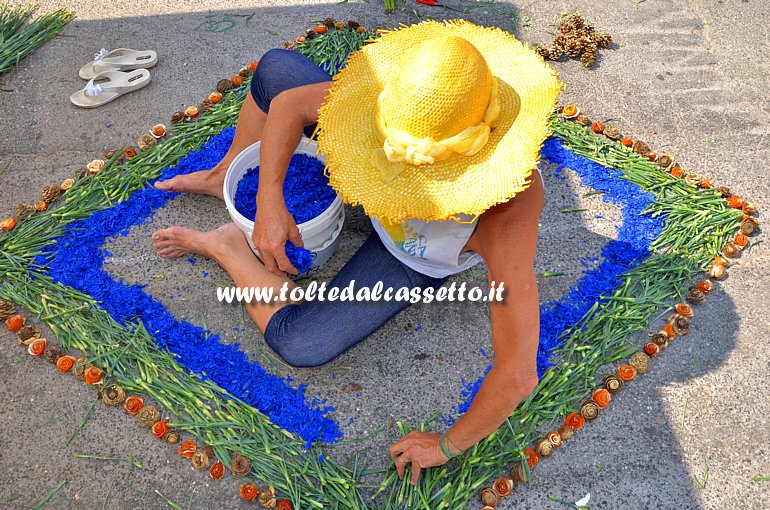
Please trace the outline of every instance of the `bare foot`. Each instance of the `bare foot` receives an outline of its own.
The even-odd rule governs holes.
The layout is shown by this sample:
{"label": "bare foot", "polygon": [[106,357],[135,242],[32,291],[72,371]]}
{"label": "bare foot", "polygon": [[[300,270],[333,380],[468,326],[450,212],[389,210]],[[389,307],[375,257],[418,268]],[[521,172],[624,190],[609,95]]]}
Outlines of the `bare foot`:
{"label": "bare foot", "polygon": [[157,250],[158,255],[171,258],[179,257],[190,253],[199,254],[218,261],[224,256],[234,251],[244,249],[250,251],[246,238],[238,226],[233,223],[228,223],[212,231],[204,232],[177,226],[155,232],[152,236],[154,246]]}
{"label": "bare foot", "polygon": [[223,186],[225,174],[230,163],[230,161],[221,160],[213,169],[194,172],[189,174],[179,175],[164,181],[159,181],[155,183],[155,188],[160,190],[169,191],[195,193],[209,195],[216,197],[223,200]]}

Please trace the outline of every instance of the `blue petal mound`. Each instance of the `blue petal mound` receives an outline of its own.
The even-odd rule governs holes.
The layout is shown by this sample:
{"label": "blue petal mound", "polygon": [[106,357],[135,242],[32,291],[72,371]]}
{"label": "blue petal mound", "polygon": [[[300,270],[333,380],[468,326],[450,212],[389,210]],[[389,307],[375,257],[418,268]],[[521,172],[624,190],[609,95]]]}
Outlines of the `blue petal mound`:
{"label": "blue petal mound", "polygon": [[[323,213],[332,203],[336,197],[334,190],[328,185],[328,179],[324,174],[324,164],[317,159],[304,154],[294,154],[288,166],[283,189],[285,202],[288,210],[297,224],[309,221]],[[259,183],[259,166],[248,169],[239,182],[233,201],[236,209],[244,217],[254,221],[256,214],[256,199]],[[298,269],[300,274],[306,272],[312,264],[313,256],[310,251],[286,242],[286,252],[290,262]]]}
{"label": "blue petal mound", "polygon": [[[143,285],[129,285],[102,271],[103,259],[111,254],[101,248],[110,236],[127,235],[131,227],[150,221],[154,212],[178,194],[157,190],[150,184],[133,193],[126,202],[95,213],[85,219],[71,223],[60,237],[36,261],[41,266],[48,266],[48,274],[56,281],[90,295],[117,321],[123,324],[140,318],[159,347],[173,352],[180,365],[205,378],[211,379],[224,389],[261,411],[280,427],[297,434],[309,443],[317,441],[334,442],[341,436],[339,425],[325,415],[333,409],[317,398],[306,399],[304,385],[296,389],[290,386],[290,379],[281,379],[267,372],[257,362],[251,362],[236,344],[226,345],[220,343],[217,336],[187,322],[176,320],[162,304],[143,291]],[[212,138],[201,150],[190,153],[175,166],[164,169],[158,180],[210,168],[220,161],[230,146],[235,131],[231,128]]]}
{"label": "blue petal mound", "polygon": [[[336,197],[334,190],[328,185],[328,179],[324,174],[324,165],[321,161],[304,154],[294,154],[291,159],[287,171],[283,187],[285,203],[289,212],[297,224],[306,222],[322,214],[332,203]],[[259,184],[259,166],[247,170],[238,184],[234,200],[235,207],[241,215],[253,221],[256,214],[256,196]]]}

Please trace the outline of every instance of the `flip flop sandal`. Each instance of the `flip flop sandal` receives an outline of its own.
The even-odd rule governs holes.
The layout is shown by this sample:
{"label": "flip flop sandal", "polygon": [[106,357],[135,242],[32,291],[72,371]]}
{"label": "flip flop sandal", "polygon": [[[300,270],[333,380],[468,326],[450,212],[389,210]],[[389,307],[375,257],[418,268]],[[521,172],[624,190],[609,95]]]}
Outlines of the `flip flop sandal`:
{"label": "flip flop sandal", "polygon": [[112,70],[117,70],[126,71],[143,68],[146,69],[152,67],[157,64],[158,58],[156,52],[151,50],[141,51],[125,48],[120,48],[110,51],[103,48],[93,56],[96,58],[82,67],[79,72],[79,76],[84,79],[90,79],[101,72]]}
{"label": "flip flop sandal", "polygon": [[71,95],[70,100],[74,105],[84,108],[94,108],[105,104],[125,94],[142,88],[149,84],[151,80],[149,70],[139,69],[129,72],[116,71],[114,70],[101,72],[91,79],[85,87]]}

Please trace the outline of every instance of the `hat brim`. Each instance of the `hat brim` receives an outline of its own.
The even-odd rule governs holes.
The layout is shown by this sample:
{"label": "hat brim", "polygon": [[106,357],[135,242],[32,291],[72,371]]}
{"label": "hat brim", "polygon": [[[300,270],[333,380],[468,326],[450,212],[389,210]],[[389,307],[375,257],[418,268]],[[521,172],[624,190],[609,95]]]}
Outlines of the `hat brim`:
{"label": "hat brim", "polygon": [[[548,120],[560,88],[557,75],[538,55],[501,29],[481,27],[465,21],[427,22],[390,31],[350,56],[347,65],[334,79],[325,102],[319,111],[319,151],[326,155],[330,184],[350,205],[362,205],[367,215],[392,223],[414,218],[430,221],[456,219],[462,214],[475,217],[497,204],[506,202],[530,185],[529,177],[539,161],[540,148],[548,133]],[[473,44],[484,57],[493,75],[498,78],[501,113],[485,147],[473,156],[455,156],[444,161],[419,166],[409,165],[393,180],[386,183],[371,154],[382,145],[377,135],[374,120],[377,98],[395,69],[401,54],[418,42],[448,35],[460,36]]]}

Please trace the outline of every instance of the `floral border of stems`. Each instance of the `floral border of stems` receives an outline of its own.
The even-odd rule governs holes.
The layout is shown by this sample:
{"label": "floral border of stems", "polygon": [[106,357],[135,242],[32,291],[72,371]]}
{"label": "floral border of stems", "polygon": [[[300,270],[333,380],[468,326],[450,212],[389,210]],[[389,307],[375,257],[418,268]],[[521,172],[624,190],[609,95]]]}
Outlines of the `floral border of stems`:
{"label": "floral border of stems", "polygon": [[[200,445],[189,439],[182,441],[178,452],[214,479],[222,478],[228,464],[233,475],[272,481],[261,490],[252,481],[241,486],[241,497],[283,510],[308,507],[389,508],[461,508],[476,489],[484,506],[493,507],[512,493],[516,483],[526,483],[541,458],[547,458],[587,422],[593,421],[623,387],[651,368],[652,359],[678,337],[688,334],[693,310],[714,288],[713,281],[724,278],[731,259],[738,256],[758,227],[755,205],[722,187],[714,188],[710,180],[685,169],[669,154],[655,154],[644,142],[621,136],[619,128],[591,121],[573,105],[559,106],[551,119],[553,134],[573,153],[620,171],[625,178],[657,196],[647,213],[666,218],[664,230],[652,246],[653,256],[623,274],[614,294],[602,297],[580,321],[563,334],[564,344],[556,353],[558,363],[546,372],[534,392],[521,404],[501,428],[445,466],[427,471],[417,486],[398,480],[394,469],[367,469],[357,463],[350,469],[319,457],[324,445],[317,445],[307,452],[303,440],[271,423],[265,415],[178,365],[172,353],[158,349],[140,322],[120,326],[87,295],[53,282],[33,261],[59,235],[67,224],[124,200],[190,151],[199,149],[208,138],[234,123],[258,62],[252,62],[232,78],[218,81],[215,91],[199,104],[171,116],[175,135],[166,139],[166,126],[157,124],[133,146],[109,152],[58,185],[45,186],[37,203],[19,205],[13,217],[0,222],[0,275],[0,317],[31,355],[43,357],[58,368],[97,388],[105,405],[121,406],[144,427],[169,444],[179,443],[182,432],[197,437]],[[34,313],[51,328],[60,344],[41,339],[39,329],[17,314],[13,303]],[[665,320],[641,350],[629,338],[651,324],[662,309]],[[371,500],[361,493],[363,476],[386,474]],[[685,291],[681,285],[704,271],[710,275]],[[482,484],[510,468],[510,476],[499,477],[490,487]],[[410,428],[399,421],[399,430],[405,434]],[[668,303],[676,297],[680,302],[672,308]],[[148,396],[159,405],[144,404]],[[286,496],[277,499],[275,486]],[[611,364],[611,373],[598,374]],[[169,416],[162,420],[159,407]],[[416,427],[425,431],[427,422]]]}

